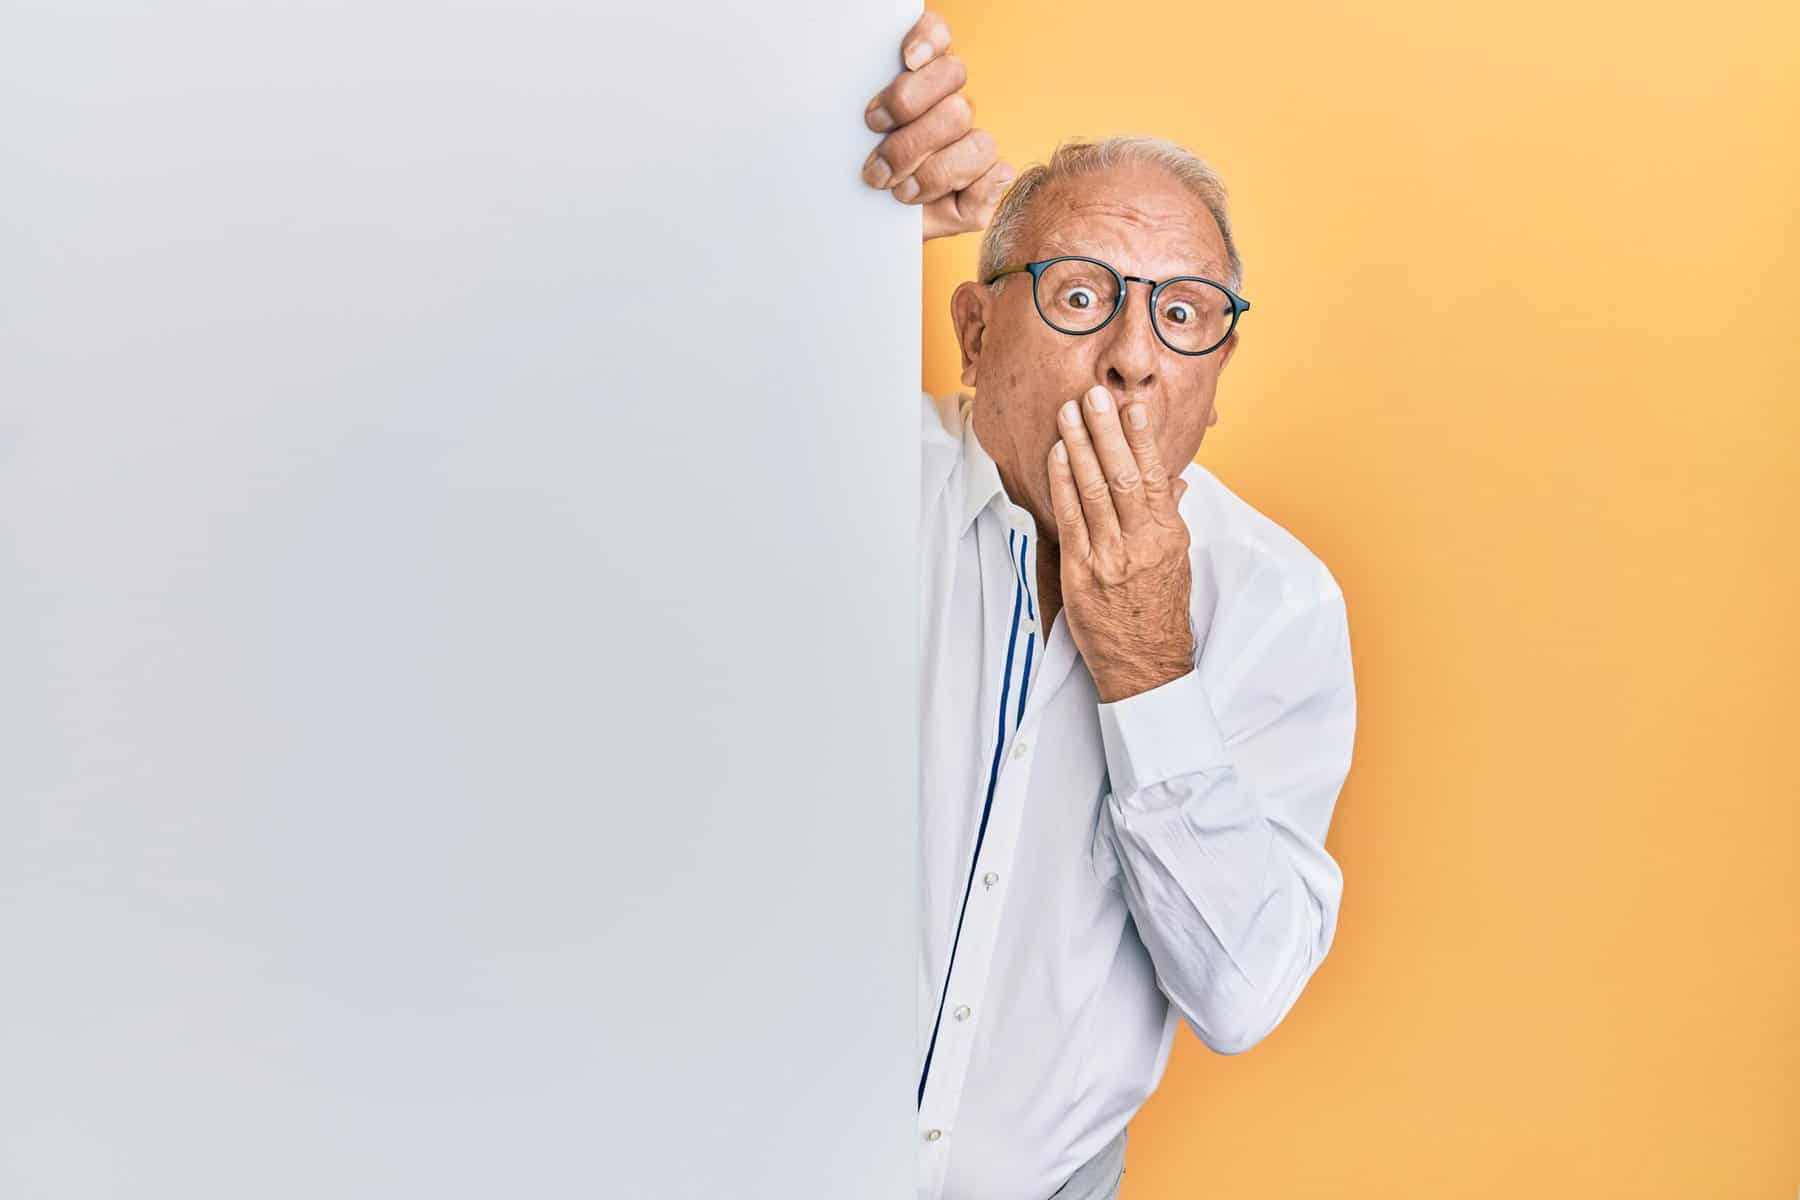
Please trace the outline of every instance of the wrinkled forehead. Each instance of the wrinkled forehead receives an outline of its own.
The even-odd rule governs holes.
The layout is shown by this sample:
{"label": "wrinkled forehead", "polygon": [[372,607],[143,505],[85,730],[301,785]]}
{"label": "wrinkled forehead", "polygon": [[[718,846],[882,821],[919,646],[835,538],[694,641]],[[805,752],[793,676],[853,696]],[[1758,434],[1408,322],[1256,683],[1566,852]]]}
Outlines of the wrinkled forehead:
{"label": "wrinkled forehead", "polygon": [[1059,180],[1039,196],[1020,259],[1038,260],[1064,255],[1080,255],[1103,259],[1124,273],[1159,279],[1174,275],[1200,275],[1224,281],[1229,272],[1223,239],[1214,218],[1199,196],[1178,183],[1158,178],[1156,187],[1124,187],[1121,180],[1100,174]]}
{"label": "wrinkled forehead", "polygon": [[1102,230],[1061,228],[1039,239],[1036,248],[1027,257],[1034,261],[1066,255],[1078,255],[1102,260],[1124,274],[1159,280],[1173,276],[1196,275],[1225,282],[1230,272],[1222,255],[1195,239],[1182,237],[1178,230]]}

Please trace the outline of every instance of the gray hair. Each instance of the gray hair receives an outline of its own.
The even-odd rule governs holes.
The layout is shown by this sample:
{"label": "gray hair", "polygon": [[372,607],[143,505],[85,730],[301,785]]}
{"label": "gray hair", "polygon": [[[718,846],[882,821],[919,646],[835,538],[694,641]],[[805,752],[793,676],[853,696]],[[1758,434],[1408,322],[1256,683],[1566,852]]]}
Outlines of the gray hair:
{"label": "gray hair", "polygon": [[[1025,228],[1032,199],[1046,185],[1058,179],[1087,174],[1122,165],[1154,165],[1162,168],[1200,197],[1218,225],[1228,256],[1229,284],[1234,291],[1242,288],[1242,264],[1229,221],[1226,188],[1217,173],[1204,161],[1171,141],[1148,135],[1116,135],[1097,141],[1065,140],[1058,145],[1047,164],[1035,164],[1021,173],[1005,194],[984,233],[980,247],[978,280],[984,282],[1010,262]],[[1005,283],[1011,276],[997,280],[996,287]]]}

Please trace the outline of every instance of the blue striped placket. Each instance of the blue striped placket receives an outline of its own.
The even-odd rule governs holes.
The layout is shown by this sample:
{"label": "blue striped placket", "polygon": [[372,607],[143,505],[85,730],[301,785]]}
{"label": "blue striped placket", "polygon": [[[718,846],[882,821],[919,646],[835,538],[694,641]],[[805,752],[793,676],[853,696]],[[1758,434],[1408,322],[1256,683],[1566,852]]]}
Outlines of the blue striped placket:
{"label": "blue striped placket", "polygon": [[[917,1104],[921,1106],[954,965],[955,956],[989,818],[998,772],[1006,737],[1006,710],[1009,696],[1022,600],[1027,617],[1035,622],[1035,602],[1025,573],[1026,551],[1030,537],[1009,529],[1008,548],[1015,575],[1015,595],[999,707],[999,722],[981,819],[963,899],[932,1035],[918,1087]],[[1013,727],[1016,734],[1026,702],[1035,637],[1034,631],[1028,634],[1023,661],[1023,669]]]}

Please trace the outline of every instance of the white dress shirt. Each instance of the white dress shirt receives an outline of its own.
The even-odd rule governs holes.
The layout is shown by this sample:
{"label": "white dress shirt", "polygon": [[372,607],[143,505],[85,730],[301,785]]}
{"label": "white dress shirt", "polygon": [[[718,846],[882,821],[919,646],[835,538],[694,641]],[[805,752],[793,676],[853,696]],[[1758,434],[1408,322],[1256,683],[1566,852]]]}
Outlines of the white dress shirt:
{"label": "white dress shirt", "polygon": [[1012,502],[969,420],[971,398],[922,396],[921,913],[918,1137],[920,1200],[1046,1200],[1078,1167],[1117,1134],[1161,1081],[1180,1018],[1215,1052],[1234,1055],[1255,1045],[1285,1017],[1333,941],[1343,877],[1323,841],[1352,753],[1355,705],[1345,603],[1332,574],[1293,536],[1245,503],[1199,463],[1186,465],[1180,511],[1190,530],[1196,669],[1146,692],[1102,704],[1061,611],[1046,636],[1036,606],[1038,532],[1031,514]]}

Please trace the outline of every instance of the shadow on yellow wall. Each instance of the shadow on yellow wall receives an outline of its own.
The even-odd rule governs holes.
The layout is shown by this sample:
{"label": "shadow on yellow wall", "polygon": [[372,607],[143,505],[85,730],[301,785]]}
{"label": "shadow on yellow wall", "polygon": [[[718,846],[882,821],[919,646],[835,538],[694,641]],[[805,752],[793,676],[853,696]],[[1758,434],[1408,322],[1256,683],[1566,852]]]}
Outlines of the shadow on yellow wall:
{"label": "shadow on yellow wall", "polygon": [[[978,122],[1021,170],[1068,137],[1150,132],[1187,146],[1224,174],[1253,304],[1199,461],[1323,558],[1347,594],[1359,697],[1358,749],[1327,843],[1347,874],[1344,904],[1332,952],[1282,1027],[1246,1056],[1217,1057],[1184,1030],[1160,1090],[1132,1122],[1123,1200],[1314,1197],[1791,1197],[1800,1181],[1800,892],[1794,867],[1800,836],[1800,529],[1800,4],[1751,3],[1182,5],[1146,0],[1095,7],[945,0]],[[949,294],[976,266],[972,234],[926,247],[924,387],[938,395],[960,388]]]}

